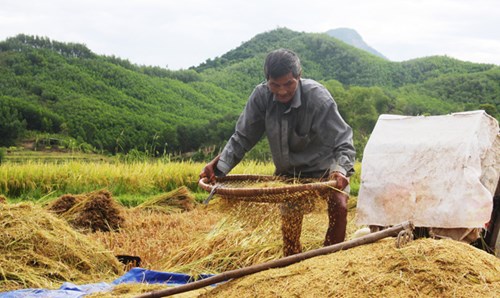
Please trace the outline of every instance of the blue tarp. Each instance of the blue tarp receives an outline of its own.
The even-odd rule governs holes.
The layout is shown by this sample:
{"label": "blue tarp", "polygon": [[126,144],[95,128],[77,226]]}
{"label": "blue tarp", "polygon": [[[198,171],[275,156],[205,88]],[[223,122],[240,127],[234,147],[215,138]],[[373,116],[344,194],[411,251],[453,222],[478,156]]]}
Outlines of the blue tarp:
{"label": "blue tarp", "polygon": [[[56,290],[36,289],[26,289],[7,292],[0,292],[0,298],[57,298],[79,298],[97,292],[102,292],[111,291],[114,286],[123,283],[162,283],[174,286],[188,283],[194,281],[195,277],[186,274],[148,270],[141,268],[132,268],[132,269],[117,279],[110,283],[103,283],[105,282],[82,285],[77,285],[67,282],[62,284],[60,288]],[[196,278],[199,279],[204,279],[213,275],[201,275]]]}

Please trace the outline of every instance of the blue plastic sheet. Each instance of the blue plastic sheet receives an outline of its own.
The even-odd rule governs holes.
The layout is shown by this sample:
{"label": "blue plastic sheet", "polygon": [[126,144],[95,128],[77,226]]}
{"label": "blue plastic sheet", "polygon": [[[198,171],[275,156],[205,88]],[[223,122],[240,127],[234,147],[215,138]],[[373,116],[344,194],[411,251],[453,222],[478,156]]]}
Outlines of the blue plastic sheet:
{"label": "blue plastic sheet", "polygon": [[105,282],[82,285],[77,285],[67,282],[62,284],[60,288],[56,290],[38,289],[26,289],[7,292],[0,292],[0,298],[79,298],[97,292],[106,292],[112,290],[114,286],[123,283],[161,283],[171,285],[173,286],[185,284],[193,281],[196,279],[201,279],[209,277],[214,275],[201,275],[196,278],[192,276],[180,273],[164,272],[149,270],[142,268],[132,268],[132,269],[117,279],[110,283],[103,283]]}

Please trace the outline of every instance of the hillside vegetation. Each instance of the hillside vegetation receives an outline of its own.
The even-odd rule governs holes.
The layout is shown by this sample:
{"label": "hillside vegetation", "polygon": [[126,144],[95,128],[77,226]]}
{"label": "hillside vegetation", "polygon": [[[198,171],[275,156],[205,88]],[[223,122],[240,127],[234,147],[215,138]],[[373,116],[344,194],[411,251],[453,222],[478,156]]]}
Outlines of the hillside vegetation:
{"label": "hillside vegetation", "polygon": [[[233,131],[235,122],[253,87],[264,79],[262,68],[265,55],[271,50],[282,47],[290,48],[300,55],[303,66],[303,77],[313,78],[325,84],[339,104],[340,112],[355,130],[355,144],[360,155],[378,117],[382,113],[413,115],[428,115],[482,109],[498,119],[500,106],[500,66],[465,62],[443,56],[426,57],[403,62],[392,62],[355,48],[326,34],[296,32],[282,27],[259,35],[221,56],[185,70],[173,71],[165,68],[137,65],[114,56],[99,56],[82,44],[56,42],[44,37],[19,35],[0,42],[0,146],[12,146],[27,138],[47,137],[67,140],[96,152],[111,153],[145,152],[152,155],[200,151],[202,158],[215,154]],[[269,155],[264,153],[252,155],[266,159]]]}

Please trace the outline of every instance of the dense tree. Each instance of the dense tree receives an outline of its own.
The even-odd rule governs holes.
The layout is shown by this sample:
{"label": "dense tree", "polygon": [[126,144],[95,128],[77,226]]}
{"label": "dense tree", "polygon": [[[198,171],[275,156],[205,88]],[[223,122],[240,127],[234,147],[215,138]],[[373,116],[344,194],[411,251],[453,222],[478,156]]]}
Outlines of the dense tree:
{"label": "dense tree", "polygon": [[26,121],[22,120],[17,110],[9,107],[5,105],[0,105],[0,146],[9,146],[14,145],[16,140],[22,135],[25,129],[26,125]]}

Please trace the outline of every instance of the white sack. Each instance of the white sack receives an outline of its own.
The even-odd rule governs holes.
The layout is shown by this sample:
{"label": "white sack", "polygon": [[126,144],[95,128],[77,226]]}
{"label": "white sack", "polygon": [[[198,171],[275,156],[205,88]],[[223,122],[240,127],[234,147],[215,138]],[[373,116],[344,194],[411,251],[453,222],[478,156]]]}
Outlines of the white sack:
{"label": "white sack", "polygon": [[361,171],[361,181],[357,205],[357,224],[362,225],[391,226],[410,219],[418,227],[467,228],[481,228],[489,221],[492,210],[492,199],[500,174],[499,126],[497,121],[483,111],[474,111],[441,116],[419,116],[415,117],[388,115],[380,116],[365,148]]}

